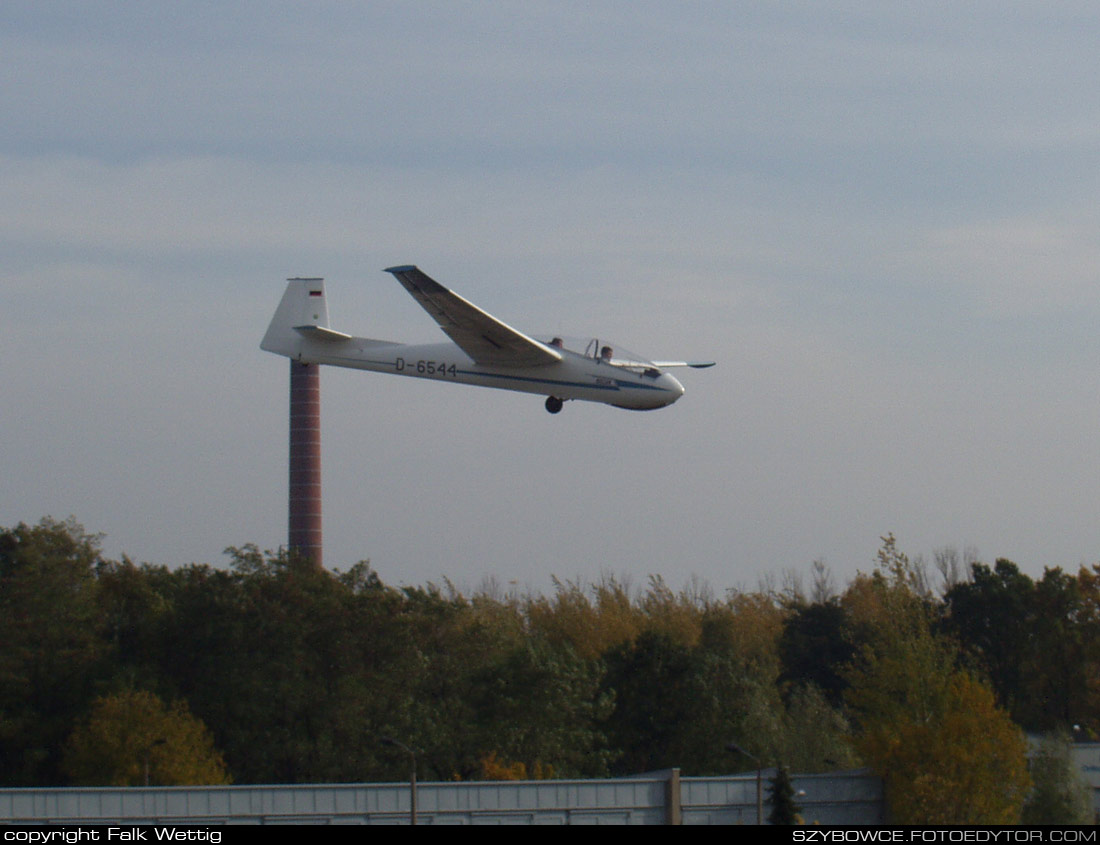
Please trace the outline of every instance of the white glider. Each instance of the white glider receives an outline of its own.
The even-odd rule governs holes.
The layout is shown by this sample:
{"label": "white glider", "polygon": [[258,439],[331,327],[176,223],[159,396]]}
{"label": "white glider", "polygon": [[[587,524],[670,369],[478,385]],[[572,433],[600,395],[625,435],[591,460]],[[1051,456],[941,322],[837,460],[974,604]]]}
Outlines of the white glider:
{"label": "white glider", "polygon": [[410,265],[387,268],[439,325],[454,343],[412,345],[354,336],[330,329],[323,279],[291,278],[261,344],[262,349],[308,364],[322,364],[546,395],[546,407],[550,413],[558,413],[567,399],[599,402],[633,410],[655,409],[674,403],[685,391],[677,379],[662,369],[678,366],[709,367],[712,361],[649,361],[606,342],[559,337],[536,339],[511,328]]}

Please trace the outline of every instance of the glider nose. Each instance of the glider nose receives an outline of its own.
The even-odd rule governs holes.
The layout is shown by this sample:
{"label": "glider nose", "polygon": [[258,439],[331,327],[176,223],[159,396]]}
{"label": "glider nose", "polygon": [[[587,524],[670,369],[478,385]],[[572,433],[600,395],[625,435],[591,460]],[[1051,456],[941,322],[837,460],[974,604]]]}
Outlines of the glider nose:
{"label": "glider nose", "polygon": [[668,392],[668,398],[666,404],[671,404],[678,400],[684,393],[684,387],[673,375],[666,373],[660,377],[661,386]]}

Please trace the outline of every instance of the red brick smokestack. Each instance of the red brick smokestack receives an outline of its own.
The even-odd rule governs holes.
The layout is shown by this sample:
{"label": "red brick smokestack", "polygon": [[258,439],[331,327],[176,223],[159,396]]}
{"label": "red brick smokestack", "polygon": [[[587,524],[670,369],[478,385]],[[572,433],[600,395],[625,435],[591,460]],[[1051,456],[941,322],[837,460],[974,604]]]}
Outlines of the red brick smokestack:
{"label": "red brick smokestack", "polygon": [[322,506],[321,473],[320,394],[319,365],[303,364],[291,359],[290,369],[289,501],[288,544],[291,553],[311,562],[319,570],[322,566]]}

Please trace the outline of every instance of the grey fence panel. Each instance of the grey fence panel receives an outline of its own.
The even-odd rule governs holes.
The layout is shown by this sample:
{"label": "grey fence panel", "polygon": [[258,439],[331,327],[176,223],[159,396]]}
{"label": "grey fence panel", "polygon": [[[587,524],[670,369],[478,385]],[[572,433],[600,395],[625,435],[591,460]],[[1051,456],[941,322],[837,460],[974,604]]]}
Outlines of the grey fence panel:
{"label": "grey fence panel", "polygon": [[[410,807],[409,784],[356,785],[18,789],[0,790],[0,822],[114,823],[127,822],[213,824],[301,823],[308,824],[408,824]],[[418,824],[536,824],[545,825],[608,824],[665,824],[669,817],[666,791],[679,782],[683,824],[751,824],[756,822],[756,773],[728,777],[676,779],[670,771],[631,778],[595,780],[447,783],[421,783],[418,788]],[[827,823],[878,823],[882,817],[882,783],[863,772],[794,777],[794,789],[806,792],[800,799],[806,820]]]}
{"label": "grey fence panel", "polygon": [[1093,808],[1096,815],[1100,818],[1100,743],[1091,743],[1077,742],[1070,745],[1071,757],[1080,770],[1082,774],[1093,790]]}
{"label": "grey fence panel", "polygon": [[[850,771],[816,775],[791,775],[792,786],[797,795],[796,802],[802,809],[801,815],[807,823],[834,824],[879,824],[883,822],[883,798],[882,781],[867,770]],[[757,824],[757,774],[752,772],[728,777],[698,778],[681,778],[683,824]],[[769,781],[774,772],[765,770],[763,774],[762,787],[765,820],[769,811],[767,800]]]}
{"label": "grey fence panel", "polygon": [[[409,822],[410,790],[407,784],[355,785],[28,789],[0,790],[0,821],[20,822],[107,823],[126,821],[211,823],[309,823],[404,824]],[[421,783],[418,788],[418,824],[662,824],[665,818],[664,777],[632,780],[445,783]]]}

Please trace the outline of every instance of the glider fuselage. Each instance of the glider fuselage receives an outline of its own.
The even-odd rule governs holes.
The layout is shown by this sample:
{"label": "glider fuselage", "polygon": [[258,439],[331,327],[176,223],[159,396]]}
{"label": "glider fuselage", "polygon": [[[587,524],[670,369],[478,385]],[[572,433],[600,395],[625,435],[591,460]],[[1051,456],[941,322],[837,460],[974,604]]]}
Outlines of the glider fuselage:
{"label": "glider fuselage", "polygon": [[512,390],[568,399],[594,401],[634,410],[656,409],[670,404],[683,396],[684,388],[673,375],[642,366],[629,368],[565,349],[561,361],[523,368],[477,364],[452,343],[413,345],[353,337],[345,340],[322,341],[303,338],[298,359],[304,363],[323,364],[442,381]]}

